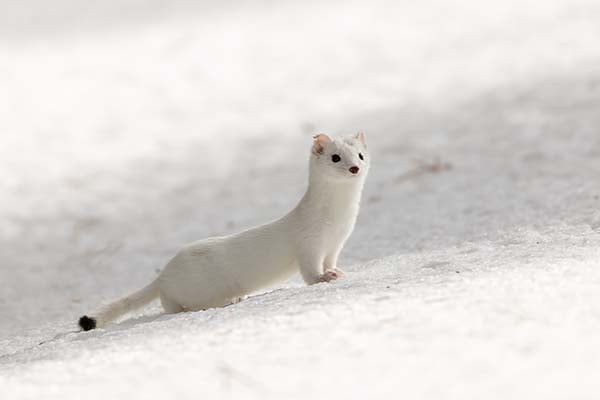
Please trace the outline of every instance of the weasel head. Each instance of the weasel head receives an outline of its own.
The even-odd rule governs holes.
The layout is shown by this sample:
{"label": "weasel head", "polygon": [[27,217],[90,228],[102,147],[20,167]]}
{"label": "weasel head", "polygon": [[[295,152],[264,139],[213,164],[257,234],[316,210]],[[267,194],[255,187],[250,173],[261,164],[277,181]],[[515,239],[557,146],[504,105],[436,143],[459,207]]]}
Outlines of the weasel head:
{"label": "weasel head", "polygon": [[324,134],[319,134],[314,137],[311,155],[311,172],[317,174],[321,178],[334,181],[350,181],[366,177],[369,168],[370,158],[367,150],[366,141],[364,133],[360,132],[356,134],[339,138],[333,139]]}

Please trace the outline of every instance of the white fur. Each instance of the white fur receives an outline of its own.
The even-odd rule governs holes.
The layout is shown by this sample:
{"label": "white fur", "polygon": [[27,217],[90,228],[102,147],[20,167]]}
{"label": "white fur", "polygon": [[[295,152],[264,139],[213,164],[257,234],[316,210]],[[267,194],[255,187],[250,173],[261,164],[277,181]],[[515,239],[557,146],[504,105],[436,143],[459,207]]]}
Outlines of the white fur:
{"label": "white fur", "polygon": [[[187,310],[200,310],[228,305],[242,297],[263,288],[286,279],[299,270],[306,284],[330,281],[339,278],[343,273],[337,267],[338,256],[354,227],[358,212],[362,189],[368,170],[369,162],[364,135],[360,134],[334,140],[325,135],[316,135],[311,152],[308,189],[298,205],[289,213],[276,221],[229,236],[204,239],[185,246],[167,265],[157,279],[147,286],[131,295],[105,306],[90,316],[100,327],[126,313],[146,304],[159,296],[165,312],[172,313]],[[333,153],[339,155],[342,160],[334,164],[332,160]],[[354,165],[361,170],[356,174],[349,172]],[[360,160],[359,153],[363,154],[364,160]]]}

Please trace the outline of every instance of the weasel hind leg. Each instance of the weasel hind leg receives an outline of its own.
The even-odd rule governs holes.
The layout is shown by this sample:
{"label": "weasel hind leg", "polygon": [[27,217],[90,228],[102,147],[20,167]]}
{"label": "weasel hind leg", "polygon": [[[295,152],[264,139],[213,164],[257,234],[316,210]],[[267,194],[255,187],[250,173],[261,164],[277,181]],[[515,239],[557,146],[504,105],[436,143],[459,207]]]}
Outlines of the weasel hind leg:
{"label": "weasel hind leg", "polygon": [[184,311],[184,307],[183,307],[178,303],[170,298],[161,293],[160,298],[162,306],[165,312],[165,313],[169,314],[182,312]]}

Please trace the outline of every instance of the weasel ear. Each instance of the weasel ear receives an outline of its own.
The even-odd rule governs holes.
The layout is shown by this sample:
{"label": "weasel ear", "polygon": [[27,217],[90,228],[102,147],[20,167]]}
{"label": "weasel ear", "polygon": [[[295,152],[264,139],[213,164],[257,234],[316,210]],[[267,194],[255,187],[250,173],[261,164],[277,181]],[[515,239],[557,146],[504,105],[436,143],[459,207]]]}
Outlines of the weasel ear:
{"label": "weasel ear", "polygon": [[365,133],[361,131],[357,133],[354,136],[355,139],[360,141],[362,144],[366,146],[366,140]]}
{"label": "weasel ear", "polygon": [[312,152],[317,155],[323,153],[325,145],[332,142],[331,138],[328,136],[324,134],[316,134],[318,135],[314,136],[314,140],[312,148]]}

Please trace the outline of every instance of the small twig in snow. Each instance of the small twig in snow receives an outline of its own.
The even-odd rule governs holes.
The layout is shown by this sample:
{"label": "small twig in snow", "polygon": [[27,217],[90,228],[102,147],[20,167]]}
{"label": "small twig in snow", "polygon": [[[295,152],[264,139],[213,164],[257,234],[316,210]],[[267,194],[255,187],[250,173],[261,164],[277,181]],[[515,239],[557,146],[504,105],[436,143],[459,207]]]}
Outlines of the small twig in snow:
{"label": "small twig in snow", "polygon": [[417,161],[420,165],[402,174],[396,178],[395,182],[401,183],[409,180],[414,179],[426,174],[434,174],[439,173],[450,170],[453,168],[452,164],[448,162],[442,162],[438,156],[431,162],[429,162],[422,160]]}

